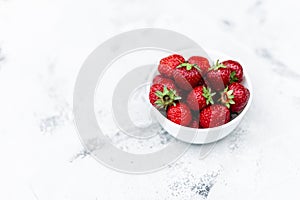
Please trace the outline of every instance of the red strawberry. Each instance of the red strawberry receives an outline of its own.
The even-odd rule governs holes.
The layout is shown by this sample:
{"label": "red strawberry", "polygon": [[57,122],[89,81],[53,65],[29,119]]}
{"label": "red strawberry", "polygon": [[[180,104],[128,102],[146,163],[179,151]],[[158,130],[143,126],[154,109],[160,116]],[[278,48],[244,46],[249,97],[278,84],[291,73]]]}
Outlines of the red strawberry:
{"label": "red strawberry", "polygon": [[243,69],[241,65],[236,61],[230,60],[226,60],[228,61],[224,61],[221,63],[231,70],[230,81],[231,83],[236,82],[240,83],[241,81],[242,83],[243,77]]}
{"label": "red strawberry", "polygon": [[213,95],[214,97],[215,93],[211,93],[211,89],[204,86],[197,86],[190,92],[187,98],[187,103],[190,108],[195,111],[200,110],[209,105],[214,103],[212,97]]}
{"label": "red strawberry", "polygon": [[188,63],[192,64],[196,64],[199,68],[201,72],[201,75],[204,76],[208,71],[210,67],[210,65],[208,59],[204,57],[198,56],[193,56],[188,59]]}
{"label": "red strawberry", "polygon": [[187,95],[185,93],[182,89],[176,87],[176,86],[173,80],[168,78],[166,78],[161,75],[156,75],[158,76],[155,76],[153,80],[153,84],[160,84],[168,86],[166,87],[174,90],[176,90],[177,94],[182,97]]}
{"label": "red strawberry", "polygon": [[153,80],[153,84],[161,84],[167,86],[167,88],[172,89],[177,91],[177,88],[173,81],[174,80],[172,80],[168,78],[161,77],[161,75],[157,75]]}
{"label": "red strawberry", "polygon": [[192,115],[190,110],[186,104],[182,103],[177,103],[174,105],[172,105],[168,107],[167,112],[167,118],[173,122],[180,125],[184,126],[188,126],[190,123],[192,119]]}
{"label": "red strawberry", "polygon": [[226,86],[230,83],[230,74],[231,72],[229,68],[228,68],[217,60],[216,64],[210,68],[209,72],[207,74],[208,83],[213,89],[218,91],[223,90],[227,87]]}
{"label": "red strawberry", "polygon": [[183,63],[176,67],[176,68],[173,72],[173,77],[177,86],[182,89],[186,90],[190,90],[195,87],[203,84],[203,79],[200,73],[200,69],[194,64],[187,63]]}
{"label": "red strawberry", "polygon": [[180,55],[175,54],[170,56],[169,56],[165,58],[161,59],[158,67],[158,71],[163,75],[170,78],[172,77],[173,70],[179,65],[184,62],[185,62],[185,59]]}
{"label": "red strawberry", "polygon": [[220,126],[230,121],[230,112],[228,108],[224,106],[217,104],[213,105],[211,105],[204,108],[200,113],[200,126],[204,128],[210,128]]}
{"label": "red strawberry", "polygon": [[161,81],[165,79],[165,77],[161,75],[157,75],[153,78],[152,82],[153,84],[157,84],[161,82]]}
{"label": "red strawberry", "polygon": [[175,101],[180,99],[182,98],[178,96],[175,90],[172,89],[167,87],[167,86],[160,84],[155,84],[151,86],[149,94],[149,99],[151,104],[157,108],[160,109],[162,108],[167,109],[168,106],[176,104],[175,103]]}
{"label": "red strawberry", "polygon": [[249,90],[239,83],[231,83],[221,94],[221,96],[220,101],[229,108],[233,112],[238,112],[242,111],[245,106],[246,106],[250,96],[250,94]]}

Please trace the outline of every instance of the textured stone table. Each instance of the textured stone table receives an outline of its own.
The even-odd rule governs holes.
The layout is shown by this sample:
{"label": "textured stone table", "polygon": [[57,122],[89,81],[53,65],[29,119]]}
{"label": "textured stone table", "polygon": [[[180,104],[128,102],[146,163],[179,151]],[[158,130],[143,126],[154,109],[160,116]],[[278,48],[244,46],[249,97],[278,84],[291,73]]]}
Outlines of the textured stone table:
{"label": "textured stone table", "polygon": [[[300,25],[297,2],[291,0],[283,1],[258,0],[254,1],[163,1],[134,1],[109,0],[98,1],[44,0],[38,1],[0,0],[0,137],[0,199],[78,200],[123,199],[208,199],[212,200],[227,199],[297,199],[300,181],[299,130],[300,95],[299,91],[300,77],[298,62]],[[206,49],[218,50],[246,63],[254,88],[254,98],[253,105],[238,129],[224,139],[218,142],[208,156],[202,157],[199,152],[208,146],[194,145],[177,161],[158,172],[142,175],[134,175],[119,173],[100,164],[82,147],[73,122],[72,109],[72,101],[73,89],[77,74],[83,62],[93,49],[112,36],[128,30],[146,27],[164,28],[179,32],[193,39]],[[112,135],[113,142],[127,151],[163,147],[173,138],[161,130],[159,138],[150,144],[129,142],[118,132]]]}

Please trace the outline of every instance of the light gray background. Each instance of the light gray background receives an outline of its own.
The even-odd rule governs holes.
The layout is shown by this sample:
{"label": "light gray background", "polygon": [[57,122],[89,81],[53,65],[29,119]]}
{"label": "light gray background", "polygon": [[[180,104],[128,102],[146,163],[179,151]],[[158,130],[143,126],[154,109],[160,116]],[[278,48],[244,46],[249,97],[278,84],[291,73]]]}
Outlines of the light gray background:
{"label": "light gray background", "polygon": [[[249,199],[297,199],[300,181],[299,132],[298,127],[300,104],[298,63],[300,20],[298,13],[299,3],[291,0],[283,1],[264,0],[252,1],[142,1],[123,1],[119,0],[107,1],[69,1],[0,0],[0,120],[0,199],[80,200],[111,199]],[[156,173],[137,176],[119,173],[102,166],[83,149],[74,127],[72,115],[72,95],[76,76],[84,60],[98,45],[112,36],[132,29],[150,27],[170,29],[184,34],[197,42],[206,49],[217,50],[242,60],[246,64],[254,86],[255,96],[252,108],[238,130],[220,142],[209,156],[203,159],[198,157],[201,146],[193,146],[179,161],[165,169]],[[152,148],[162,148],[171,138],[162,132],[162,136],[148,144],[128,140],[118,133],[112,135],[112,140],[118,147],[133,151],[152,150]]]}

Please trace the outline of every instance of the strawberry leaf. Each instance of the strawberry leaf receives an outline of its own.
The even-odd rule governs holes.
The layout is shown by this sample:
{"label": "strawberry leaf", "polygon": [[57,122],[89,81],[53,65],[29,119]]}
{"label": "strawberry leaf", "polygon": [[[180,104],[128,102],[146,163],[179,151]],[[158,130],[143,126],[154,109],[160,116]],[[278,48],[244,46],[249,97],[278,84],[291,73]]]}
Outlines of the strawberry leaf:
{"label": "strawberry leaf", "polygon": [[193,67],[197,69],[197,70],[201,72],[202,71],[198,65],[196,64],[194,64]]}
{"label": "strawberry leaf", "polygon": [[163,93],[164,94],[168,93],[169,92],[166,86],[164,86]]}
{"label": "strawberry leaf", "polygon": [[236,104],[235,103],[233,99],[234,97],[233,92],[235,91],[231,90],[228,91],[228,87],[226,87],[224,91],[220,93],[221,96],[219,100],[218,101],[220,102],[228,108],[230,108],[231,103],[232,104]]}
{"label": "strawberry leaf", "polygon": [[232,71],[230,74],[230,83],[237,82],[238,80],[237,76],[236,75],[236,71]]}
{"label": "strawberry leaf", "polygon": [[196,64],[192,64],[185,62],[186,63],[182,63],[175,68],[180,68],[185,67],[187,71],[188,69],[188,71],[191,70],[193,68],[197,69],[198,71],[202,71],[201,70]]}
{"label": "strawberry leaf", "polygon": [[154,102],[155,103],[157,108],[162,108],[167,109],[168,106],[173,105],[174,105],[175,102],[173,102],[181,99],[181,98],[182,97],[178,96],[176,90],[170,90],[165,86],[164,85],[163,91],[156,91],[155,93],[158,98],[159,99]]}
{"label": "strawberry leaf", "polygon": [[209,88],[203,87],[203,92],[202,94],[204,98],[205,96],[206,102],[207,105],[212,104],[214,104],[214,102],[212,98],[212,96],[213,96],[217,93],[211,93],[211,89]]}
{"label": "strawberry leaf", "polygon": [[176,96],[175,95],[174,100],[180,100],[183,99],[179,96]]}
{"label": "strawberry leaf", "polygon": [[229,102],[230,104],[234,104],[236,103],[232,100],[230,100]]}
{"label": "strawberry leaf", "polygon": [[[228,95],[232,95],[233,94],[233,90],[229,90],[227,93]],[[228,86],[227,89],[228,91]]]}
{"label": "strawberry leaf", "polygon": [[215,64],[208,69],[211,70],[217,70],[221,68],[227,68],[227,66],[226,66],[221,63],[219,63],[219,58],[216,62],[216,64]]}
{"label": "strawberry leaf", "polygon": [[230,108],[230,104],[228,103],[226,103],[225,106],[229,109]]}
{"label": "strawberry leaf", "polygon": [[155,92],[156,96],[161,97],[163,97],[163,93],[161,91],[157,91]]}

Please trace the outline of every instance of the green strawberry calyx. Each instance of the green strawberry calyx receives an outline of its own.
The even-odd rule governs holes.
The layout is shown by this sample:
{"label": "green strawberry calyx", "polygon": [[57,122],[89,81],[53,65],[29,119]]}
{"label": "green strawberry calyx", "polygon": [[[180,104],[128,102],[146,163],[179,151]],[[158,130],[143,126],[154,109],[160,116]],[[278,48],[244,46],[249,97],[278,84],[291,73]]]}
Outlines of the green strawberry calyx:
{"label": "green strawberry calyx", "polygon": [[227,66],[223,65],[225,64],[219,63],[219,58],[214,65],[209,68],[209,70],[217,70],[221,68],[227,68]]}
{"label": "green strawberry calyx", "polygon": [[230,83],[237,82],[238,80],[237,76],[236,75],[236,71],[232,71],[230,74]]}
{"label": "green strawberry calyx", "polygon": [[206,99],[206,103],[207,105],[212,104],[214,104],[214,102],[212,98],[216,93],[212,93],[210,88],[203,87],[203,94],[202,94]]}
{"label": "green strawberry calyx", "polygon": [[197,64],[191,64],[187,62],[185,62],[180,64],[175,68],[180,68],[185,67],[188,71],[192,69],[193,68],[197,69],[198,71],[202,71],[201,70]]}
{"label": "green strawberry calyx", "polygon": [[177,95],[177,94],[176,90],[168,89],[165,85],[163,91],[156,91],[155,93],[158,98],[159,99],[155,101],[157,108],[164,108],[166,110],[168,106],[173,105],[175,106],[176,105],[176,101],[181,99],[181,97]]}
{"label": "green strawberry calyx", "polygon": [[221,92],[221,96],[219,100],[222,104],[223,104],[228,108],[230,108],[230,105],[235,104],[234,100],[232,99],[234,99],[233,90],[229,90],[228,92],[228,85],[222,93]]}

